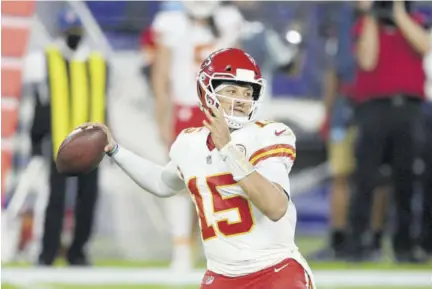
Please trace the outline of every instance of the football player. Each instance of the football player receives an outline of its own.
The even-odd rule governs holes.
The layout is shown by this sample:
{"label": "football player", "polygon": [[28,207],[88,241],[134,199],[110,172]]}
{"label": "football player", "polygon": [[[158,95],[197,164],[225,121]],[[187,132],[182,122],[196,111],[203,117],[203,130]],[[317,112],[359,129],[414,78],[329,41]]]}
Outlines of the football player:
{"label": "football player", "polygon": [[115,161],[139,186],[159,197],[171,197],[188,187],[197,210],[207,263],[207,270],[201,285],[202,289],[225,289],[230,288],[243,289],[278,289],[282,288],[299,289],[315,288],[310,268],[300,253],[294,241],[296,222],[296,210],[290,196],[289,173],[296,157],[295,143],[296,137],[290,128],[279,122],[255,121],[255,117],[265,85],[259,68],[254,59],[240,49],[231,48],[216,51],[203,62],[197,78],[198,96],[206,118],[201,127],[187,129],[181,132],[171,147],[169,163],[163,167],[138,156],[115,142],[108,128],[101,124],[84,124],[82,128],[92,125],[102,128],[106,132],[109,144],[104,149]]}
{"label": "football player", "polygon": [[[195,77],[203,60],[213,51],[223,48],[236,46],[242,20],[240,12],[233,5],[220,5],[220,1],[182,1],[183,9],[162,11],[157,14],[152,24],[156,45],[156,54],[151,70],[152,89],[154,93],[156,118],[161,139],[168,149],[178,134],[186,128],[200,126],[205,117],[200,110],[196,95]],[[172,229],[173,245],[173,250],[171,268],[178,270],[189,270],[192,266],[191,248],[192,234],[193,206],[187,194],[179,194],[165,202],[168,220]]]}

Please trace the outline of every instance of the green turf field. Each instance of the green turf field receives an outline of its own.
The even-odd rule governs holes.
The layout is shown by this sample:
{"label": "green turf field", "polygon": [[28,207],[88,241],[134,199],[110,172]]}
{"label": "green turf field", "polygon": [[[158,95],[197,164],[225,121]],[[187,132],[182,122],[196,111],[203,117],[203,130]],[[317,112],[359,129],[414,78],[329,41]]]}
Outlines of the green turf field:
{"label": "green turf field", "polygon": [[[423,264],[395,264],[390,259],[379,262],[352,263],[340,262],[309,262],[310,267],[313,269],[320,269],[327,270],[331,269],[340,270],[393,270],[431,270],[432,273],[432,259],[429,263]],[[95,267],[106,267],[129,268],[167,268],[169,265],[168,261],[141,261],[119,260],[101,260],[94,262]],[[31,267],[31,264],[24,262],[14,262],[2,265],[9,268],[18,267]],[[66,263],[59,258],[56,263],[56,267],[65,267]],[[200,262],[197,266],[197,268],[205,268],[205,262]]]}
{"label": "green turf field", "polygon": [[[413,287],[412,289],[416,288],[421,289],[432,289],[432,263],[421,265],[401,265],[395,264],[388,260],[376,263],[350,264],[340,262],[335,262],[317,263],[309,262],[313,271],[331,271],[335,270],[339,271],[354,272],[361,270],[367,274],[367,272],[390,272],[394,270],[412,271],[413,272],[420,270],[422,271],[431,272],[431,287]],[[187,286],[153,285],[141,285],[111,284],[107,286],[95,285],[78,285],[56,284],[42,284],[41,286],[33,287],[31,289],[114,289],[118,288],[125,289],[188,289],[199,288],[198,285]],[[145,270],[151,268],[158,268],[163,269],[168,267],[168,262],[164,261],[137,261],[115,260],[101,260],[94,263],[96,268],[107,268],[111,269],[118,268],[119,270],[136,269],[141,269]],[[31,264],[25,263],[11,263],[3,267],[16,269],[25,268],[31,269]],[[318,289],[375,289],[376,287],[329,287],[319,286]],[[2,289],[27,289],[30,287],[16,287],[9,285],[2,285]],[[55,267],[66,267],[64,261],[58,260]],[[399,287],[379,287],[381,289],[389,289],[398,288],[409,289],[404,286]],[[203,262],[197,265],[200,268],[204,268],[205,264]]]}
{"label": "green turf field", "polygon": [[[309,262],[310,267],[314,270],[332,270],[330,269],[339,270],[389,270],[430,270],[432,271],[432,262],[425,264],[418,265],[402,264],[395,264],[389,261],[387,262],[372,263],[352,264],[341,262]],[[104,267],[133,268],[168,268],[168,262],[149,261],[137,262],[114,260],[107,260],[105,261],[101,261],[95,262],[95,266],[103,268]],[[28,263],[23,263],[18,262],[4,265],[4,267],[13,268],[20,268],[31,267],[32,265]],[[57,267],[66,267],[66,263],[59,261],[56,264]],[[205,264],[198,264],[197,268],[205,268]]]}
{"label": "green turf field", "polygon": [[[381,262],[372,263],[352,264],[341,262],[308,262],[314,272],[325,271],[338,275],[340,271],[353,272],[368,275],[369,272],[376,273],[378,272],[387,273],[387,277],[393,279],[391,271],[396,270],[408,271],[409,276],[416,271],[431,272],[430,277],[430,287],[414,287],[408,289],[411,289],[432,289],[432,261],[427,264],[419,265],[402,265],[393,263],[388,245],[385,255]],[[195,289],[199,288],[198,281],[196,285],[181,286],[163,285],[159,284],[149,285],[144,282],[139,282],[135,284],[145,284],[147,285],[138,285],[116,284],[124,281],[112,281],[116,283],[105,285],[75,285],[60,281],[47,281],[46,282],[54,282],[47,284],[39,284],[35,286],[28,286],[18,287],[11,284],[2,284],[1,288],[8,289],[101,289],[115,289],[119,288],[124,289]],[[96,268],[101,269],[105,268],[114,270],[141,269],[148,272],[151,269],[158,268],[162,270],[166,269],[169,265],[169,261],[141,261],[119,260],[95,260],[94,264]],[[311,252],[322,246],[324,241],[311,238],[301,238],[298,242],[300,248],[306,257]],[[319,289],[374,289],[378,288],[377,286],[367,287],[352,287],[357,281],[344,283],[351,286],[333,286],[329,287],[323,286],[318,286]],[[32,265],[28,263],[20,262],[6,264],[2,264],[2,268],[10,268],[17,269],[26,268],[31,269]],[[56,263],[56,267],[65,267],[66,263],[59,258]],[[379,286],[380,289],[390,289],[399,288],[407,289],[407,286],[391,287],[387,286],[383,287]],[[206,262],[202,261],[197,264],[197,268],[204,269]],[[418,285],[428,285],[429,280],[423,279],[423,283]],[[363,275],[357,276],[358,280],[364,279]],[[183,284],[194,284],[195,282]],[[357,284],[367,284],[365,282]]]}
{"label": "green turf field", "polygon": [[[314,262],[308,261],[312,269],[319,269],[356,270],[360,269],[383,270],[403,269],[404,270],[432,270],[432,259],[429,263],[421,265],[406,265],[396,264],[392,261],[390,244],[388,239],[384,239],[384,248],[383,259],[379,262],[355,264],[350,264],[343,262]],[[169,261],[142,261],[120,260],[94,260],[94,265],[97,267],[111,267],[134,268],[164,268],[168,267]],[[308,259],[307,256],[319,248],[322,248],[326,242],[326,237],[316,237],[300,236],[296,239],[296,243],[304,256]],[[8,267],[29,267],[32,265],[24,262],[23,262],[15,262],[13,263],[2,265]],[[66,264],[63,259],[58,259],[55,266],[65,266]],[[197,268],[205,268],[205,261],[201,260],[197,265]]]}

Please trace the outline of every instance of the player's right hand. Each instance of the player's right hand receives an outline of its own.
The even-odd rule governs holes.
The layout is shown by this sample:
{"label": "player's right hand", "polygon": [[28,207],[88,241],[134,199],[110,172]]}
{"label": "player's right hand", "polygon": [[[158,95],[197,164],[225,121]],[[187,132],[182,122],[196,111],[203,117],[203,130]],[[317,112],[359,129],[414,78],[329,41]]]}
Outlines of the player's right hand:
{"label": "player's right hand", "polygon": [[116,144],[116,143],[109,128],[104,124],[103,123],[87,122],[89,123],[85,123],[79,126],[79,128],[84,129],[92,127],[97,127],[104,131],[106,135],[107,139],[107,144],[104,149],[105,152],[110,152],[115,148]]}

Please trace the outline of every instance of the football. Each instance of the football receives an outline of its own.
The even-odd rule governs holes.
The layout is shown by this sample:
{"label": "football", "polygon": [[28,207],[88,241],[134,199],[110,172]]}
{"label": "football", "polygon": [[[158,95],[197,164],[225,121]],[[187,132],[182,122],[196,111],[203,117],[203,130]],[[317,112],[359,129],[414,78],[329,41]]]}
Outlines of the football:
{"label": "football", "polygon": [[89,173],[97,167],[105,155],[104,148],[107,144],[107,138],[105,132],[101,129],[97,127],[89,127],[85,129],[77,129],[67,136],[60,146],[57,154],[56,167],[59,173],[70,176],[76,176],[76,175]]}

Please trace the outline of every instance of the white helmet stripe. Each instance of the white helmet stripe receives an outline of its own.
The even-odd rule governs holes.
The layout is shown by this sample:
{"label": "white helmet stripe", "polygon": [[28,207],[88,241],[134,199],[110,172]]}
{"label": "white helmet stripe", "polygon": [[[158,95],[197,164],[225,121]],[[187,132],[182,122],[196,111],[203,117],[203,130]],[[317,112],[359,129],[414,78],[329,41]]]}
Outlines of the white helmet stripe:
{"label": "white helmet stripe", "polygon": [[256,82],[255,78],[255,74],[254,71],[246,69],[236,69],[236,80],[239,81],[252,82]]}

